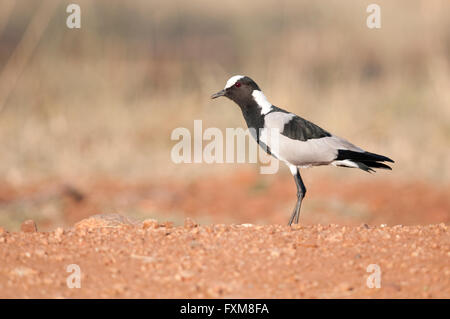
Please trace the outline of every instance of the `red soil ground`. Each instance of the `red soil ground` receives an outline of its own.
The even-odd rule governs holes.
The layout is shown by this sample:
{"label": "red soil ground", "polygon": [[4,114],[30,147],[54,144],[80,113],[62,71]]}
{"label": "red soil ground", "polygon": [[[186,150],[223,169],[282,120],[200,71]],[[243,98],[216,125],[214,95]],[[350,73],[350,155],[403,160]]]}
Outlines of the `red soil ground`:
{"label": "red soil ground", "polygon": [[[302,210],[300,226],[284,227],[295,202],[295,188],[290,177],[264,178],[252,173],[241,172],[228,177],[206,178],[184,183],[166,181],[136,184],[105,180],[71,186],[53,182],[17,187],[4,184],[0,187],[0,207],[4,211],[24,206],[35,210],[54,205],[61,214],[58,221],[36,215],[38,232],[33,232],[33,227],[24,228],[25,231],[13,232],[7,227],[0,228],[0,297],[89,297],[169,297],[300,298],[304,297],[323,298],[376,298],[387,297],[450,298],[450,238],[447,226],[450,220],[450,198],[448,189],[421,183],[390,181],[386,179],[372,179],[339,181],[330,179],[306,180],[309,191]],[[68,264],[80,265],[82,288],[70,290],[66,284]],[[381,288],[368,288],[366,284],[369,264],[379,265],[381,272]],[[116,213],[112,215],[80,220],[99,213]],[[200,222],[201,226],[183,218],[188,216]],[[151,217],[159,221],[136,222]],[[62,224],[64,228],[44,232]],[[118,213],[136,218],[118,217]]]}

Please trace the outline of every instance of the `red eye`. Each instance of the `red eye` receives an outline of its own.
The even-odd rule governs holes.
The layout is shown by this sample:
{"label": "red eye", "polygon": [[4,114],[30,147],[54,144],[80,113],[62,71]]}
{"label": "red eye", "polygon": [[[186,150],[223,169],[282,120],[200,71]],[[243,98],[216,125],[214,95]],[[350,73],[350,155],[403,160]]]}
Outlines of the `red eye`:
{"label": "red eye", "polygon": [[235,85],[237,88],[241,87],[241,83],[240,82],[236,82]]}

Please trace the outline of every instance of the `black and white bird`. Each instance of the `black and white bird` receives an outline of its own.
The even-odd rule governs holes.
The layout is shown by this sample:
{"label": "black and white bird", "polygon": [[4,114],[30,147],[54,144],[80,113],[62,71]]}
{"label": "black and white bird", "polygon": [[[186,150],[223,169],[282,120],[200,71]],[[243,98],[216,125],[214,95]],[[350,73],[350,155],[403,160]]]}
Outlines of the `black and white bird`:
{"label": "black and white bird", "polygon": [[[267,99],[257,84],[248,76],[237,75],[230,78],[227,82],[224,89],[212,95],[212,99],[224,96],[232,100],[240,107],[248,127],[259,145],[269,154],[286,163],[294,177],[297,188],[297,202],[289,222],[290,226],[294,220],[298,223],[301,205],[303,199],[306,193],[306,189],[300,174],[299,168],[323,165],[332,165],[342,167],[358,168],[368,172],[374,172],[374,169],[392,169],[385,162],[395,162],[388,157],[368,152],[306,120],[294,114],[273,105]],[[278,132],[276,147],[272,147],[273,136],[269,136],[269,132]]]}

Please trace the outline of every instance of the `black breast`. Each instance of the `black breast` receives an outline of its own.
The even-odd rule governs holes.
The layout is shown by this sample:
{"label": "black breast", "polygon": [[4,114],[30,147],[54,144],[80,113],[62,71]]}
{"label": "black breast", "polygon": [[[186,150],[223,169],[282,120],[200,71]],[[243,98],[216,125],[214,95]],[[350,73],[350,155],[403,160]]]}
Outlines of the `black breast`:
{"label": "black breast", "polygon": [[260,110],[254,110],[247,108],[242,108],[242,112],[245,120],[247,124],[248,128],[253,128],[257,130],[258,130],[264,127],[264,118],[262,114],[261,116]]}

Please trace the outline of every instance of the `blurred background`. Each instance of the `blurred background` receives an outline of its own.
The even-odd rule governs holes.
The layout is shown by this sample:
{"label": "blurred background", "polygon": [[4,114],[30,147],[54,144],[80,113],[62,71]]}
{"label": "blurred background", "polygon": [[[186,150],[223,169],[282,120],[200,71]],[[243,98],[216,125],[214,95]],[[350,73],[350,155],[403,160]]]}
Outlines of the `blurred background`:
{"label": "blurred background", "polygon": [[66,25],[68,1],[0,0],[0,226],[16,231],[24,219],[34,219],[42,231],[72,224],[92,214],[113,213],[141,219],[150,218],[182,224],[185,217],[190,217],[201,223],[286,223],[295,203],[295,185],[287,169],[283,165],[277,175],[260,175],[258,164],[173,164],[169,153],[176,142],[171,140],[171,132],[179,126],[192,130],[194,119],[203,119],[203,127],[246,127],[239,108],[226,99],[210,101],[209,96],[223,87],[229,77],[236,74],[247,74],[258,83],[272,103],[296,113],[372,152],[387,155],[396,161],[393,171],[370,175],[361,171],[323,167],[305,170],[303,174],[308,191],[301,217],[304,223],[331,223],[354,224],[369,223],[408,224],[449,223],[450,217],[450,2],[443,0],[417,1],[375,1],[381,8],[381,29],[369,29],[366,25],[368,1],[277,1],[273,0],[216,2],[203,0],[141,1],[75,1],[81,8],[81,29],[69,29]]}

